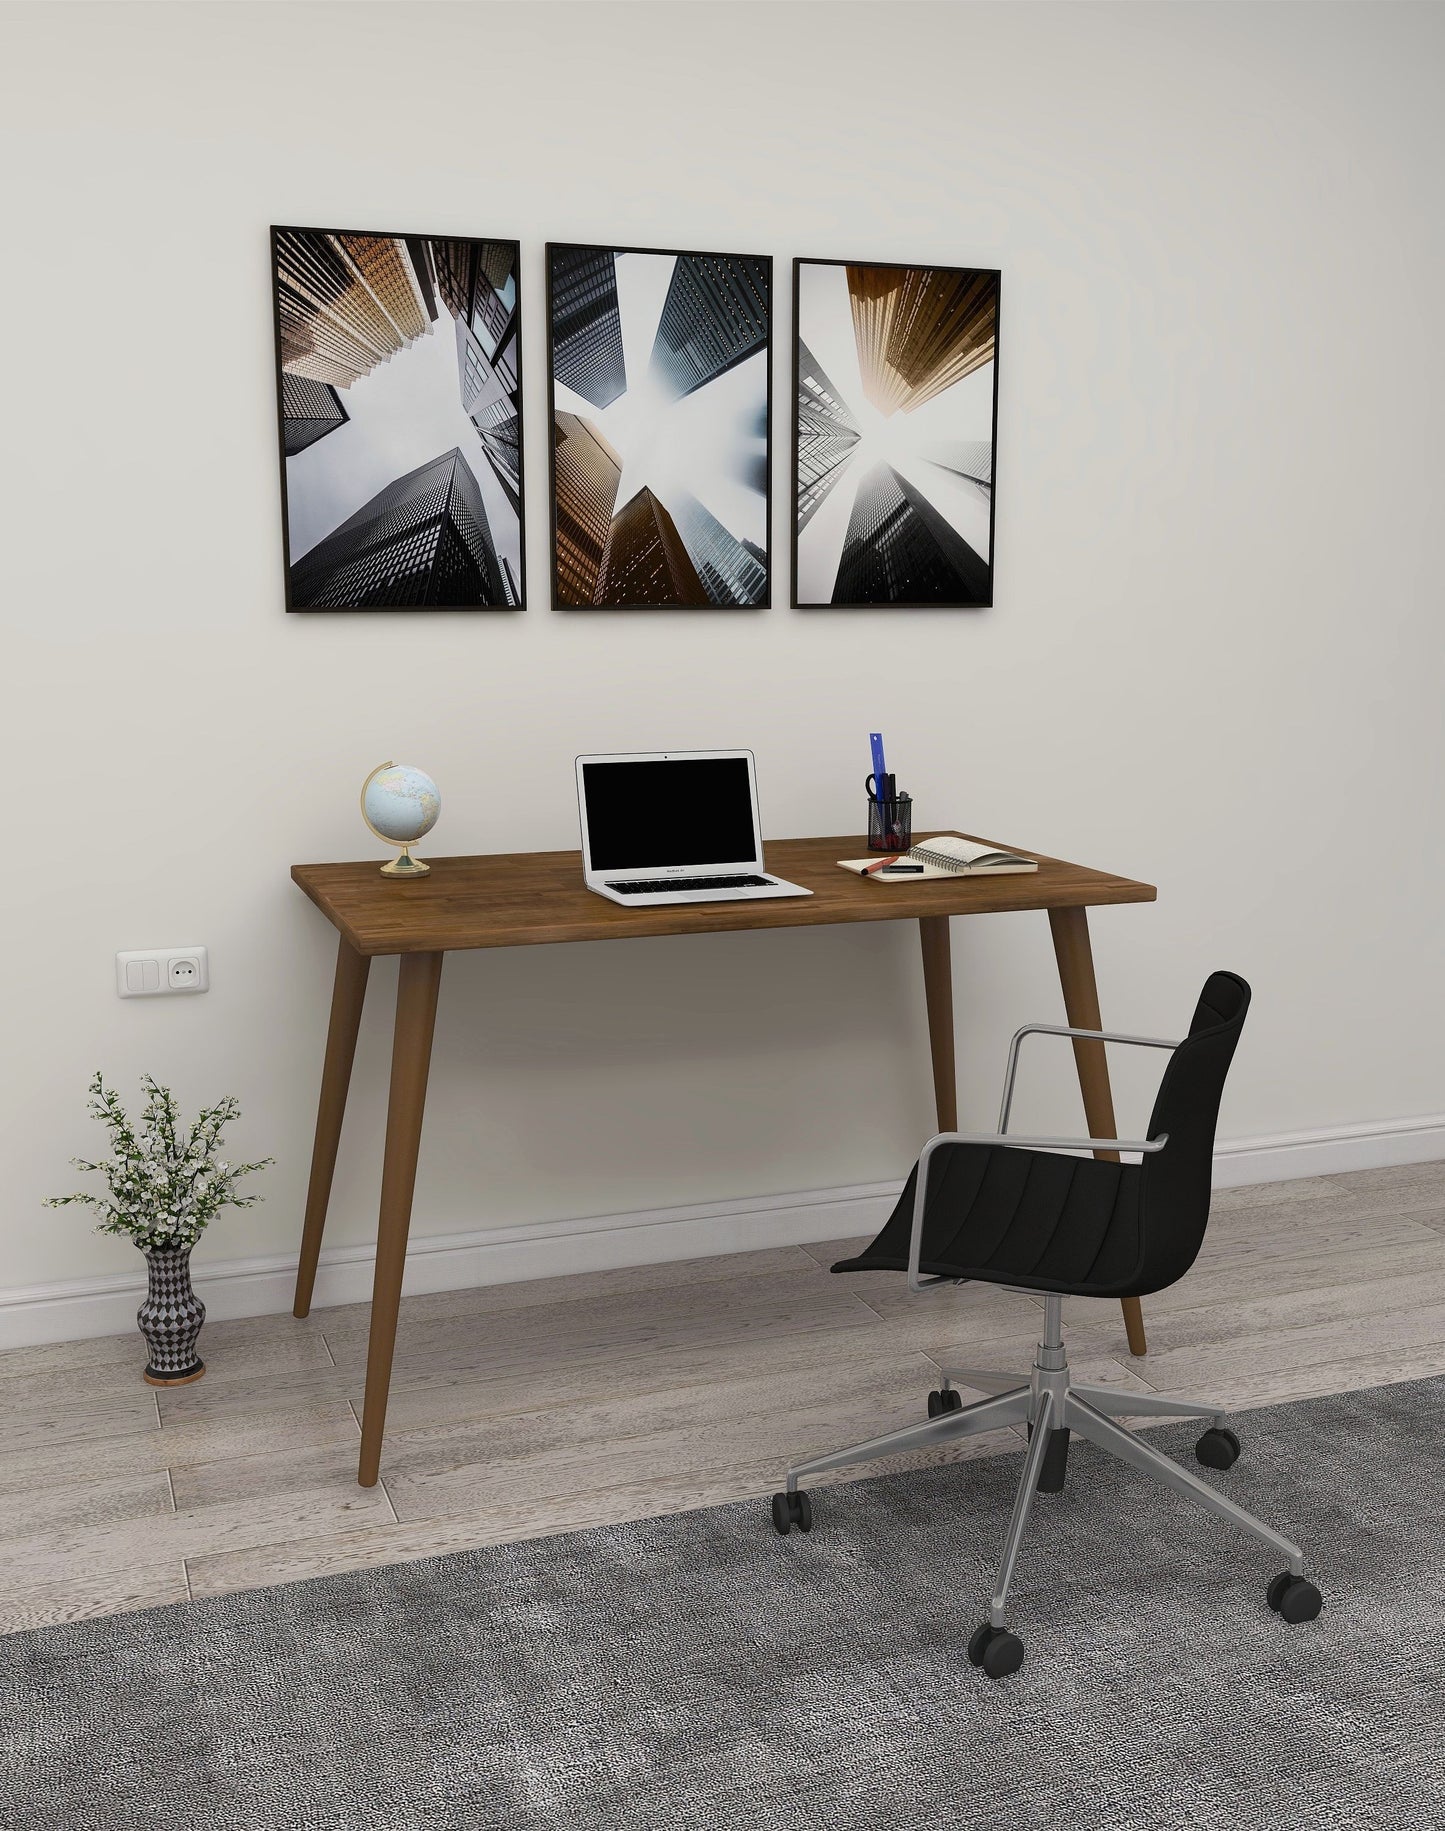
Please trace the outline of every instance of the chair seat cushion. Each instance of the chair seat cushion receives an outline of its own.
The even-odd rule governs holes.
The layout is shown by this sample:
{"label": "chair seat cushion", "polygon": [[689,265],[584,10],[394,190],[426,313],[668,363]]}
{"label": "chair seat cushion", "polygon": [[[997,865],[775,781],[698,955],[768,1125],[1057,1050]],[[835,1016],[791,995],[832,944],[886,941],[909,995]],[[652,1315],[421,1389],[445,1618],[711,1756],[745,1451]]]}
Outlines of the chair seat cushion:
{"label": "chair seat cushion", "polygon": [[[1040,1151],[985,1145],[941,1145],[932,1157],[920,1269],[924,1275],[994,1282],[1022,1288],[1113,1296],[1127,1294],[1140,1269],[1140,1167]],[[836,1262],[832,1271],[907,1270],[917,1170],[916,1166],[893,1212],[873,1243],[856,1257]]]}

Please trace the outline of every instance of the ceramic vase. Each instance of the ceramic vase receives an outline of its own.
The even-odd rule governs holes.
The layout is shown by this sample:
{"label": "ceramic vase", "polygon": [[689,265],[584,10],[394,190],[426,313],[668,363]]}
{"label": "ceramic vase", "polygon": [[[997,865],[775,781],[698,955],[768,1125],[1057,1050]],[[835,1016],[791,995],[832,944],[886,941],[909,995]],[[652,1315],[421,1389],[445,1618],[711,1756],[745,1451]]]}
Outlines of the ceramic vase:
{"label": "ceramic vase", "polygon": [[137,1314],[138,1325],[149,1350],[149,1360],[143,1376],[147,1383],[160,1387],[198,1380],[206,1369],[196,1353],[197,1340],[207,1311],[192,1287],[190,1271],[190,1247],[146,1250],[149,1291]]}

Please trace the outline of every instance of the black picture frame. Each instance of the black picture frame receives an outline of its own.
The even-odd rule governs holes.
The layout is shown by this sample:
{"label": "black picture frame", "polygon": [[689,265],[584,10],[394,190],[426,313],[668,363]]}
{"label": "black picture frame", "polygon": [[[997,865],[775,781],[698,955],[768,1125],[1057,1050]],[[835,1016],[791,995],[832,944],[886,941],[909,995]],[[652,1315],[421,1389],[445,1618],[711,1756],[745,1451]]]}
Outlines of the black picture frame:
{"label": "black picture frame", "polygon": [[[525,426],[520,239],[272,224],[269,237],[275,361],[284,592],[287,613],[486,613],[526,610],[526,497],[523,461]],[[356,356],[346,355],[336,367],[355,366],[368,337],[376,354],[352,376],[352,385],[362,383],[388,358],[418,343],[422,335],[447,336],[442,320],[451,317],[456,351],[459,421],[472,420],[477,450],[465,446],[465,428],[459,425],[456,451],[464,461],[447,482],[463,511],[480,508],[484,536],[477,533],[474,515],[441,517],[428,585],[420,586],[417,570],[389,584],[379,577],[372,542],[373,583],[361,592],[354,588],[363,560],[335,558],[333,584],[318,584],[323,548],[389,490],[441,465],[451,454],[445,449],[374,490],[293,560],[292,542],[302,484],[287,465],[329,433],[297,443],[296,384],[318,380],[298,373],[294,351],[309,308],[320,322],[324,305],[338,302],[325,291],[361,244],[391,245],[395,267],[383,277],[394,281],[406,263],[428,322],[424,332],[406,337],[405,301],[376,274],[357,266],[351,278],[370,298],[358,301],[366,320]],[[502,387],[506,407],[488,447],[467,405],[468,380],[481,364]],[[497,272],[505,255],[511,298],[484,276],[483,250]],[[485,310],[497,326],[490,354],[477,334],[477,314]],[[343,425],[352,415],[335,378],[319,382],[341,408]],[[453,306],[470,284],[467,324],[460,324]],[[380,325],[382,296],[391,299],[390,330]],[[440,555],[444,531],[452,536],[449,565]],[[490,473],[486,488],[477,480],[478,465]],[[333,314],[327,321],[351,350]],[[299,271],[310,258],[319,263],[314,273]],[[436,264],[441,250],[447,253],[445,275]],[[333,479],[335,495],[345,497],[344,485]],[[326,368],[318,355],[307,367]],[[493,499],[489,515],[482,495]]]}
{"label": "black picture frame", "polygon": [[[996,537],[996,496],[993,482],[997,449],[999,389],[999,322],[1001,314],[1001,269],[955,266],[934,262],[894,262],[846,260],[824,257],[796,257],[793,262],[791,468],[789,541],[791,569],[790,607],[796,610],[862,610],[991,609],[995,601]],[[802,395],[802,272],[807,267],[850,267],[885,273],[914,274],[932,273],[971,278],[989,283],[992,293],[992,378],[988,492],[988,555],[986,561],[970,548],[971,557],[986,569],[985,582],[974,565],[959,573],[962,588],[956,597],[912,596],[898,598],[846,596],[840,599],[802,598],[799,589],[800,500],[802,496],[800,399]],[[952,538],[966,546],[956,528]]]}
{"label": "black picture frame", "polygon": [[[741,610],[751,611],[771,608],[775,575],[772,472],[775,289],[773,256],[727,252],[643,247],[611,243],[548,242],[545,246],[549,454],[548,484],[551,600],[553,611],[597,614],[612,611],[688,612]],[[706,603],[675,601],[588,601],[580,595],[564,595],[559,527],[559,429],[557,399],[558,362],[557,337],[558,256],[618,256],[639,255],[693,262],[730,262],[748,265],[766,275],[767,303],[766,334],[762,340],[695,385],[692,392],[761,350],[764,356],[765,389],[761,423],[762,458],[759,466],[766,546],[762,561],[765,577],[759,592],[746,602],[710,600]],[[711,583],[702,584],[705,592],[716,588],[716,568]],[[743,544],[729,529],[722,529],[734,543]],[[593,573],[602,571],[600,552]]]}

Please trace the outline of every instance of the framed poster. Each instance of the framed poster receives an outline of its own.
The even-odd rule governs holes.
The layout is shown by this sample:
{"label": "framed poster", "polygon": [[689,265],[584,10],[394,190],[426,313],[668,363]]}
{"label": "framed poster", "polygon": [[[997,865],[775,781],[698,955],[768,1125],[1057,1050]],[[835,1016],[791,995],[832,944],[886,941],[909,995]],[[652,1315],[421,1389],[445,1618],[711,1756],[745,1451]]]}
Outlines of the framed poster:
{"label": "framed poster", "polygon": [[689,608],[766,606],[770,600],[771,258],[550,243],[547,250],[549,382],[552,423],[551,496],[553,602],[555,608]]}
{"label": "framed poster", "polygon": [[993,603],[994,457],[997,417],[997,336],[1000,277],[998,270],[800,260],[794,262],[793,607],[984,607]]}
{"label": "framed poster", "polygon": [[407,609],[498,610],[524,608],[521,356],[519,330],[518,245],[515,241],[276,227],[271,230],[288,611]]}

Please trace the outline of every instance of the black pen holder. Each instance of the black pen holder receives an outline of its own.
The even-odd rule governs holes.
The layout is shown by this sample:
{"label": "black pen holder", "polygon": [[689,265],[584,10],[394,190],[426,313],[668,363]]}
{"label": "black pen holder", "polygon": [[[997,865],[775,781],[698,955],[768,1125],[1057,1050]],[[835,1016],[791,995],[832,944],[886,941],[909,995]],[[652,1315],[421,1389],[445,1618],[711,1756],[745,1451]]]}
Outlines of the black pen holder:
{"label": "black pen holder", "polygon": [[868,798],[868,851],[890,854],[907,852],[911,846],[912,797],[904,792],[882,800],[870,794]]}

